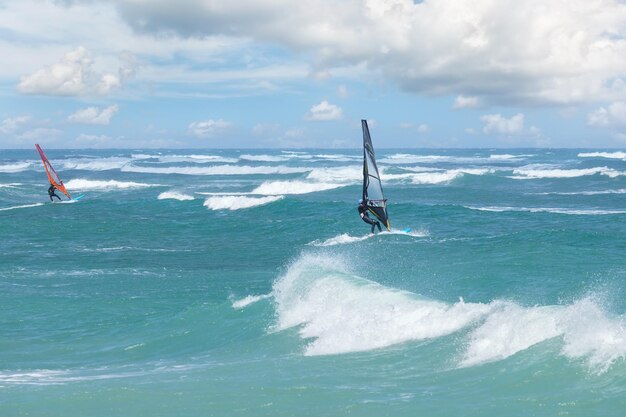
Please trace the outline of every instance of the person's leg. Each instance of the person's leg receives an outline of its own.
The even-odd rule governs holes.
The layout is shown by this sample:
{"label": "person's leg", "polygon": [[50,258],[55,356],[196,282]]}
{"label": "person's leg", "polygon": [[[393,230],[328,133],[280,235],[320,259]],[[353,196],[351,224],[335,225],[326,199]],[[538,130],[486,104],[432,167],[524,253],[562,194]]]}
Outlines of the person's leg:
{"label": "person's leg", "polygon": [[49,195],[49,197],[51,201],[52,203],[53,201],[52,195]]}
{"label": "person's leg", "polygon": [[362,217],[363,221],[371,225],[371,233],[374,233],[375,226],[376,224],[373,220],[366,216]]}

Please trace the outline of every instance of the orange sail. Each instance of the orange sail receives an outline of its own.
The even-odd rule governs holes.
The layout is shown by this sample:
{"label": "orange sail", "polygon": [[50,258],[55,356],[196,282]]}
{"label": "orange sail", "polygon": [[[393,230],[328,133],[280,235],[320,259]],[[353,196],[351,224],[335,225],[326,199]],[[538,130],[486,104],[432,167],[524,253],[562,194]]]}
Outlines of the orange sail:
{"label": "orange sail", "polygon": [[48,159],[41,148],[37,143],[36,148],[39,153],[41,158],[47,175],[50,182],[55,188],[59,190],[64,194],[70,199],[72,198],[66,189],[62,181],[50,163]]}

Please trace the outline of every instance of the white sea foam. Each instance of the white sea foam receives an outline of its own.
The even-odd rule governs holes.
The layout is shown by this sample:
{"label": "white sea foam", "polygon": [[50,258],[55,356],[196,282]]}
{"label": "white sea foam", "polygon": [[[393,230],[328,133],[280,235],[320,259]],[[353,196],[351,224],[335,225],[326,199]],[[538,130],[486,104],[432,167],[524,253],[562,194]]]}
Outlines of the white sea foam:
{"label": "white sea foam", "polygon": [[62,161],[62,169],[67,170],[71,169],[76,170],[102,171],[107,170],[119,169],[131,162],[131,158],[117,157],[108,157],[110,158],[87,159],[75,159]]}
{"label": "white sea foam", "polygon": [[22,183],[7,183],[5,184],[0,184],[0,188],[14,188],[18,186],[22,185]]}
{"label": "white sea foam", "polygon": [[[315,168],[307,174],[307,179],[313,181],[329,183],[337,182],[340,183],[353,182],[362,181],[363,175],[363,168],[360,166],[342,166],[344,167],[324,168]],[[384,169],[380,167],[381,175],[384,173]]]}
{"label": "white sea foam", "polygon": [[173,163],[188,162],[200,164],[211,163],[235,163],[239,160],[237,158],[233,158],[216,155],[191,154],[189,155],[159,155],[158,158],[160,162],[167,163]]}
{"label": "white sea foam", "polygon": [[347,244],[353,243],[365,240],[375,236],[374,234],[368,234],[361,236],[352,236],[348,234],[344,233],[328,239],[321,241],[317,240],[310,243],[311,245],[316,246],[324,247],[325,246],[331,246]]}
{"label": "white sea foam", "polygon": [[105,180],[73,179],[65,183],[67,189],[76,190],[99,190],[143,188],[149,187],[160,186],[159,184],[150,184],[127,181]]}
{"label": "white sea foam", "polygon": [[560,335],[558,321],[559,309],[555,307],[539,307],[525,308],[509,302],[495,303],[494,308],[483,323],[470,334],[468,346],[461,361],[460,366],[471,366],[503,359],[543,341]]}
{"label": "white sea foam", "polygon": [[428,163],[432,163],[448,161],[451,159],[447,156],[433,155],[424,155],[402,154],[392,154],[378,160],[379,163],[398,164]]}
{"label": "white sea foam", "polygon": [[553,192],[533,193],[531,194],[540,195],[585,195],[589,196],[596,195],[622,194],[626,194],[626,189],[617,189],[613,190],[605,190],[589,191],[567,192]]}
{"label": "white sea foam", "polygon": [[548,339],[562,336],[563,344],[561,353],[571,359],[584,361],[592,372],[600,373],[606,371],[615,361],[626,358],[626,324],[623,318],[609,316],[592,297],[586,297],[568,306],[523,307],[510,303],[504,303],[490,314],[483,324],[472,332],[469,345],[461,362],[461,366],[471,366],[503,359]]}
{"label": "white sea foam", "polygon": [[232,302],[232,307],[235,309],[241,309],[246,307],[259,301],[270,298],[272,294],[266,294],[264,295],[251,295],[247,296],[242,299],[236,300]]}
{"label": "white sea foam", "polygon": [[283,162],[289,160],[289,156],[283,156],[263,155],[259,155],[243,154],[238,157],[243,160],[253,161],[266,162]]}
{"label": "white sea foam", "polygon": [[537,213],[542,212],[573,215],[609,215],[622,214],[626,213],[626,210],[587,209],[575,209],[565,208],[543,207],[519,207],[497,206],[464,206],[467,208],[474,210],[497,212],[506,212],[510,211],[515,212],[528,212]]}
{"label": "white sea foam", "polygon": [[29,162],[18,162],[16,163],[6,164],[0,165],[0,172],[5,173],[14,173],[21,172],[27,170],[33,165]]}
{"label": "white sea foam", "polygon": [[160,193],[157,198],[160,200],[167,199],[173,199],[181,201],[187,201],[194,200],[194,197],[190,195],[183,193],[175,191],[168,191]]}
{"label": "white sea foam", "polygon": [[261,197],[253,197],[233,195],[228,195],[226,196],[220,196],[210,197],[206,199],[203,205],[212,210],[236,210],[249,208],[268,204],[285,198],[281,195]]}
{"label": "white sea foam", "polygon": [[124,172],[163,174],[200,175],[256,175],[283,174],[302,173],[310,171],[313,168],[278,166],[248,166],[226,165],[219,165],[204,167],[150,167],[129,165],[120,169]]}
{"label": "white sea foam", "polygon": [[276,329],[280,330],[298,326],[300,335],[305,339],[314,338],[305,349],[305,355],[321,355],[370,350],[408,341],[440,337],[455,332],[478,320],[491,310],[492,306],[481,304],[468,304],[461,302],[451,305],[421,298],[409,293],[388,288],[351,274],[346,264],[339,258],[320,255],[305,255],[293,264],[281,278],[275,282],[273,290],[277,311]]}
{"label": "white sea foam", "polygon": [[425,237],[429,236],[429,232],[421,230],[415,231],[411,230],[409,231],[403,230],[393,229],[390,231],[384,231],[377,234],[368,234],[360,236],[352,236],[346,233],[342,234],[336,236],[322,241],[316,240],[310,243],[310,245],[322,247],[349,244],[366,240],[373,237],[378,236],[383,237],[387,235],[403,235],[417,237]]}
{"label": "white sea foam", "polygon": [[466,163],[481,163],[508,160],[515,160],[522,159],[530,155],[513,155],[507,154],[499,155],[495,154],[488,157],[484,156],[463,156],[441,155],[424,155],[404,154],[400,153],[387,156],[378,160],[379,163],[385,163],[394,165],[399,164],[409,164],[424,163],[428,164],[433,163],[453,163],[457,164]]}
{"label": "white sea foam", "polygon": [[411,177],[411,181],[415,184],[435,184],[448,183],[454,180],[463,176],[465,174],[461,171],[455,170],[450,170],[443,172],[432,172],[413,174]]}
{"label": "white sea foam", "polygon": [[574,361],[585,363],[592,372],[604,372],[617,361],[626,359],[626,324],[624,316],[609,315],[593,297],[587,297],[567,305],[554,305],[525,307],[509,301],[495,300],[489,303],[467,303],[461,298],[457,303],[447,303],[426,299],[405,291],[396,290],[356,276],[348,265],[352,263],[337,256],[320,253],[303,255],[272,285],[277,315],[274,331],[296,327],[307,344],[304,353],[308,355],[338,354],[376,349],[400,343],[441,337],[466,329],[470,330],[465,341],[461,341],[462,349],[457,360],[460,367],[476,366],[490,362],[503,360],[548,340],[557,338],[562,344],[561,354]]}
{"label": "white sea foam", "polygon": [[284,155],[290,158],[299,159],[304,159],[308,160],[314,158],[310,154],[306,152],[296,151],[281,151]]}
{"label": "white sea foam", "polygon": [[320,159],[341,162],[348,161],[361,160],[362,156],[347,155],[339,154],[317,154],[313,157]]}
{"label": "white sea foam", "polygon": [[44,203],[35,203],[33,204],[21,205],[8,207],[2,208],[0,208],[0,211],[4,211],[17,209],[33,207],[44,205]]}
{"label": "white sea foam", "polygon": [[626,160],[626,152],[618,151],[616,152],[596,152],[580,153],[579,152],[578,157],[587,158],[598,158],[617,159]]}
{"label": "white sea foam", "polygon": [[322,191],[333,189],[345,186],[350,184],[310,182],[295,180],[289,181],[266,181],[254,189],[250,194],[272,195],[295,194],[305,194]]}
{"label": "white sea foam", "polygon": [[522,156],[518,156],[510,154],[491,154],[489,157],[489,159],[498,160],[514,160],[519,159],[524,157]]}
{"label": "white sea foam", "polygon": [[142,160],[143,159],[157,159],[161,156],[160,155],[146,154],[131,154],[131,158],[134,159]]}
{"label": "white sea foam", "polygon": [[584,176],[595,175],[599,174],[608,176],[613,178],[619,176],[624,175],[624,173],[607,167],[598,167],[582,169],[536,169],[523,167],[513,170],[513,179],[531,179],[554,178],[574,178]]}

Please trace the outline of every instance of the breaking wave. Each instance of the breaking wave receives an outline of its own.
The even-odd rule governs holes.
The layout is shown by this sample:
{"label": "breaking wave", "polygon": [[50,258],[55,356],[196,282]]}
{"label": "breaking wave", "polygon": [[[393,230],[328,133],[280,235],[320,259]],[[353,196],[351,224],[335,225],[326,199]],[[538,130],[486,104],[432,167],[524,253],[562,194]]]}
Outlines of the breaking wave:
{"label": "breaking wave", "polygon": [[285,198],[282,195],[261,197],[252,197],[236,195],[229,195],[225,196],[216,196],[207,198],[203,205],[212,210],[236,210],[249,208],[268,204]]}
{"label": "breaking wave", "polygon": [[617,177],[625,174],[624,173],[605,167],[593,167],[595,168],[579,169],[544,169],[520,168],[513,170],[513,179],[532,179],[555,178],[572,178],[584,176],[601,174],[611,177]]}
{"label": "breaking wave", "polygon": [[73,190],[97,190],[120,189],[127,189],[142,188],[160,186],[159,184],[150,184],[126,181],[106,180],[73,179],[65,183],[66,188]]}
{"label": "breaking wave", "polygon": [[232,302],[232,307],[235,309],[241,309],[246,307],[259,301],[270,298],[272,294],[266,294],[264,295],[251,295],[247,296],[242,299],[236,300]]}
{"label": "breaking wave", "polygon": [[0,165],[0,172],[5,173],[14,173],[21,172],[27,170],[33,165],[29,162],[20,162],[18,163],[6,164]]}
{"label": "breaking wave", "polygon": [[596,152],[580,153],[579,152],[578,157],[585,158],[598,158],[617,159],[626,160],[626,153],[624,152],[619,151],[617,152]]}
{"label": "breaking wave", "polygon": [[44,203],[35,203],[33,204],[21,205],[8,207],[2,208],[0,208],[0,211],[5,211],[17,209],[33,207],[44,205]]}
{"label": "breaking wave", "polygon": [[156,156],[160,162],[167,163],[176,163],[187,162],[200,164],[209,163],[235,163],[239,160],[236,158],[224,157],[216,155],[189,154],[191,155],[162,155]]}
{"label": "breaking wave", "polygon": [[63,161],[61,165],[64,170],[78,170],[101,171],[107,170],[120,169],[124,166],[130,163],[131,159],[130,158],[116,157],[109,157],[111,158],[90,159],[68,160]]}
{"label": "breaking wave", "polygon": [[294,180],[292,181],[266,181],[254,189],[251,194],[271,195],[292,194],[305,194],[339,188],[350,184],[330,183],[319,183]]}
{"label": "breaking wave", "polygon": [[626,210],[614,210],[592,209],[576,209],[562,208],[540,207],[518,207],[496,206],[487,206],[483,207],[473,206],[465,206],[466,208],[474,210],[497,212],[528,212],[537,213],[542,212],[573,215],[613,215],[626,213]]}
{"label": "breaking wave", "polygon": [[407,342],[437,338],[468,329],[459,358],[455,358],[458,367],[468,367],[505,359],[547,340],[562,337],[561,355],[576,361],[582,361],[594,372],[605,372],[615,361],[626,359],[626,323],[622,317],[613,316],[604,311],[599,303],[590,296],[568,305],[537,306],[527,307],[508,301],[495,300],[489,303],[468,303],[461,298],[457,303],[447,303],[425,298],[409,292],[393,289],[355,275],[342,257],[319,254],[308,254],[300,257],[274,282],[272,295],[275,301],[277,317],[274,330],[279,331],[297,327],[301,337],[306,343],[304,355],[323,355],[372,350]]}
{"label": "breaking wave", "polygon": [[173,199],[181,201],[187,201],[194,200],[194,197],[190,195],[174,191],[167,191],[160,194],[156,197],[160,200],[167,199]]}
{"label": "breaking wave", "polygon": [[302,173],[310,171],[313,168],[278,166],[254,166],[220,165],[205,167],[143,167],[131,165],[132,166],[126,166],[121,169],[124,172],[160,174],[202,175],[256,175],[279,174],[285,174]]}
{"label": "breaking wave", "polygon": [[243,154],[238,157],[243,160],[253,161],[266,162],[281,162],[288,161],[290,158],[287,156],[260,155]]}

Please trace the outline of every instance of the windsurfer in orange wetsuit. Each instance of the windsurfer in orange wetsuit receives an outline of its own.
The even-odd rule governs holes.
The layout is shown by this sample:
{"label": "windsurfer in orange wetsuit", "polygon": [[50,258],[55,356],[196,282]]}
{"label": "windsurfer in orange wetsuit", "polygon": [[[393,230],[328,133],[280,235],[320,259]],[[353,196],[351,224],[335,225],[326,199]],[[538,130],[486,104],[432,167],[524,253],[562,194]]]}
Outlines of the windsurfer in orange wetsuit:
{"label": "windsurfer in orange wetsuit", "polygon": [[61,198],[57,195],[55,193],[55,186],[52,184],[51,184],[48,190],[49,197],[52,203],[53,201],[53,196],[57,198],[60,202],[61,200]]}

